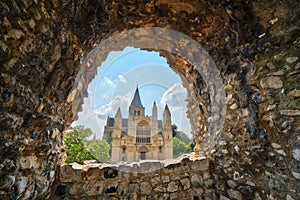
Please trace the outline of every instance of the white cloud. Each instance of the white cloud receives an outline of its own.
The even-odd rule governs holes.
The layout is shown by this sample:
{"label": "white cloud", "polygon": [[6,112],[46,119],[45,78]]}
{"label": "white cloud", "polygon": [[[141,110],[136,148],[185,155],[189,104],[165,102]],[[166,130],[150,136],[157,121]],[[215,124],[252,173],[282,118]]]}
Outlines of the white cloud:
{"label": "white cloud", "polygon": [[107,77],[104,77],[104,81],[109,85],[113,85],[113,81]]}
{"label": "white cloud", "polygon": [[93,97],[90,93],[90,90],[89,93],[88,98],[86,98],[84,99],[84,103],[82,106],[82,111],[78,113],[78,120],[72,123],[72,126],[83,125],[87,128],[88,128],[92,129],[93,133],[97,134],[96,135],[96,138],[102,138],[103,129],[102,124],[103,126],[103,122],[98,118],[96,113],[93,107],[94,105]]}
{"label": "white cloud", "polygon": [[161,100],[161,104],[163,105],[167,104],[171,110],[171,111],[184,110],[186,109],[186,104],[185,100],[187,96],[187,93],[185,88],[180,83],[176,83],[170,87],[163,95]]}
{"label": "white cloud", "polygon": [[122,75],[118,75],[118,76],[117,80],[121,83],[127,83],[128,82],[124,76]]}
{"label": "white cloud", "polygon": [[121,83],[126,84],[128,81],[126,79],[123,75],[118,75],[116,79],[114,80],[109,79],[111,78],[105,77],[104,78],[105,83],[111,86],[115,86],[116,84]]}
{"label": "white cloud", "polygon": [[102,106],[95,111],[98,117],[102,119],[106,119],[108,115],[109,116],[114,116],[116,111],[119,107],[121,108],[122,116],[127,116],[128,112],[127,110],[129,105],[129,103],[130,93],[128,93],[124,96],[118,95],[107,104]]}

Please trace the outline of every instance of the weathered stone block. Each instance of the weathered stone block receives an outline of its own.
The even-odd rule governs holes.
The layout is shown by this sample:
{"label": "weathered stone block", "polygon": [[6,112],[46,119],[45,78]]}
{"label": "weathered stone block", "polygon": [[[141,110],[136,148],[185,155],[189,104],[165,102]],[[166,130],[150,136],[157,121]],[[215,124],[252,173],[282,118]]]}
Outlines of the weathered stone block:
{"label": "weathered stone block", "polygon": [[231,199],[240,200],[242,199],[242,196],[240,192],[233,190],[229,189],[228,191],[227,189],[227,193]]}
{"label": "weathered stone block", "polygon": [[193,174],[191,177],[191,183],[193,187],[199,187],[203,185],[203,180],[201,176],[197,174]]}
{"label": "weathered stone block", "polygon": [[298,161],[300,161],[300,149],[294,149],[292,152],[293,158],[297,160]]}
{"label": "weathered stone block", "polygon": [[168,174],[169,173],[173,173],[180,172],[181,170],[181,164],[179,163],[173,163],[175,164],[171,164],[167,166],[162,169],[164,173]]}
{"label": "weathered stone block", "polygon": [[176,182],[174,181],[173,181],[169,183],[167,189],[168,192],[174,192],[178,191],[178,186]]}
{"label": "weathered stone block", "polygon": [[213,182],[214,184],[213,179],[208,179],[204,181],[204,185],[209,188],[209,187],[213,186]]}
{"label": "weathered stone block", "polygon": [[139,191],[139,185],[136,183],[131,184],[129,186],[129,191],[128,189],[129,193],[135,193]]}
{"label": "weathered stone block", "polygon": [[170,196],[170,200],[180,199],[179,198],[177,193],[176,193],[171,193]]}
{"label": "weathered stone block", "polygon": [[171,178],[171,180],[174,180],[172,181],[176,180],[180,180],[180,175],[179,175],[175,174],[177,175],[172,175]]}
{"label": "weathered stone block", "polygon": [[271,77],[266,77],[260,80],[260,84],[262,88],[268,88],[279,89],[283,87],[283,83],[280,77],[278,76],[269,76]]}
{"label": "weathered stone block", "polygon": [[40,167],[41,163],[38,159],[38,157],[31,155],[33,156],[22,156],[19,161],[22,169],[38,169]]}
{"label": "weathered stone block", "polygon": [[154,162],[144,162],[140,163],[139,172],[142,173],[151,172],[159,170],[163,167],[162,163],[158,161]]}
{"label": "weathered stone block", "polygon": [[205,171],[204,173],[203,171],[203,180],[205,180],[211,177],[211,175],[209,171]]}
{"label": "weathered stone block", "polygon": [[208,159],[205,159],[201,160],[197,160],[192,163],[191,168],[193,170],[200,171],[204,171],[209,169],[209,161]]}
{"label": "weathered stone block", "polygon": [[184,190],[186,190],[190,188],[191,187],[191,183],[189,179],[187,178],[180,180],[181,185],[182,185]]}
{"label": "weathered stone block", "polygon": [[93,196],[102,195],[104,187],[104,185],[102,181],[96,181],[92,182],[87,182],[83,184],[83,189],[88,196]]}
{"label": "weathered stone block", "polygon": [[101,171],[99,167],[89,167],[86,172],[85,171],[82,175],[82,179],[84,180],[91,181],[89,180],[94,180],[98,179],[101,175]]}
{"label": "weathered stone block", "polygon": [[161,178],[163,183],[171,182],[170,181],[170,177],[168,176],[162,176]]}
{"label": "weathered stone block", "polygon": [[151,180],[151,184],[152,186],[157,185],[160,181],[160,177],[161,176],[158,175],[154,176]]}
{"label": "weathered stone block", "polygon": [[75,196],[83,195],[85,192],[83,186],[85,184],[81,183],[77,183],[75,182],[73,183],[72,183],[69,189],[69,194]]}
{"label": "weathered stone block", "polygon": [[155,190],[153,191],[158,192],[166,192],[166,188],[161,185],[159,185],[153,189]]}
{"label": "weathered stone block", "polygon": [[142,182],[140,186],[140,190],[141,194],[148,195],[152,192],[152,188],[150,184],[151,183],[146,182]]}
{"label": "weathered stone block", "polygon": [[59,178],[62,183],[69,182],[74,182],[81,181],[82,170],[78,169],[75,169],[71,166],[73,165],[64,165],[60,167],[59,172]]}

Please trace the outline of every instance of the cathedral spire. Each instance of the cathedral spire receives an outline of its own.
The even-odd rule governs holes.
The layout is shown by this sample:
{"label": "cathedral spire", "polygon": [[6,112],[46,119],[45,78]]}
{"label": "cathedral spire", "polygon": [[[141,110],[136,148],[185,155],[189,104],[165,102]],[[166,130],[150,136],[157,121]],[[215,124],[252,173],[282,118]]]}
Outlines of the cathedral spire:
{"label": "cathedral spire", "polygon": [[143,107],[143,105],[142,105],[139,92],[138,85],[137,86],[133,99],[131,103],[131,106],[138,107]]}
{"label": "cathedral spire", "polygon": [[163,113],[163,122],[164,126],[169,125],[171,125],[171,116],[170,109],[169,111],[168,105],[166,105]]}
{"label": "cathedral spire", "polygon": [[152,109],[152,118],[153,120],[157,120],[157,109],[156,102],[154,101]]}
{"label": "cathedral spire", "polygon": [[169,115],[170,115],[170,111],[167,104],[166,105],[164,111],[164,113],[168,114]]}
{"label": "cathedral spire", "polygon": [[120,107],[119,107],[116,113],[115,117],[117,118],[118,117],[122,118],[121,110]]}

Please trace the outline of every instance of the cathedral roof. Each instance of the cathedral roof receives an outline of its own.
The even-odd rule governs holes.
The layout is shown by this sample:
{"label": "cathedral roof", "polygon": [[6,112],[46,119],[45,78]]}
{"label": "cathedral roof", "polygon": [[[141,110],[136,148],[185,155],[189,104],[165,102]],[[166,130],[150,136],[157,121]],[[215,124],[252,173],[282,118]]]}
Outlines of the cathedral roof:
{"label": "cathedral roof", "polygon": [[138,87],[137,87],[132,101],[131,104],[132,105],[136,107],[143,107],[143,105],[142,105],[139,92]]}

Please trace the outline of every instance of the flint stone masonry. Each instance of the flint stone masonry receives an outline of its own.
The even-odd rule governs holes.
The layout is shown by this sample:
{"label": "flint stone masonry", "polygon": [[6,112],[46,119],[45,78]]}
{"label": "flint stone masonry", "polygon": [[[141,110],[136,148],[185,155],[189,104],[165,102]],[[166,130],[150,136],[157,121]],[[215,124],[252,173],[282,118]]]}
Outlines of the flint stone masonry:
{"label": "flint stone masonry", "polygon": [[[0,163],[0,198],[5,200],[14,199],[49,199],[51,195],[61,196],[66,195],[105,195],[99,199],[124,199],[121,195],[132,194],[131,199],[144,199],[148,196],[140,193],[151,185],[151,199],[182,199],[189,195],[193,199],[255,199],[300,199],[299,173],[300,119],[299,89],[300,71],[299,54],[300,4],[294,0],[250,1],[233,0],[219,1],[162,0],[156,1],[136,0],[138,1],[106,0],[97,1],[81,0],[16,0],[0,2]],[[127,44],[155,44],[157,48],[141,48],[150,51],[156,51],[166,58],[171,68],[181,77],[184,86],[187,90],[187,112],[195,139],[198,145],[196,149],[206,155],[209,160],[209,167],[203,163],[192,168],[192,162],[184,159],[174,167],[162,167],[162,163],[155,163],[157,174],[151,173],[147,178],[136,172],[130,173],[132,169],[141,169],[141,165],[106,166],[109,170],[98,164],[62,166],[66,157],[63,142],[63,133],[77,117],[77,112],[81,111],[84,99],[88,94],[88,85],[97,73],[97,68],[106,58],[110,51],[122,51]],[[160,27],[180,32],[193,39],[200,47],[194,44],[181,35],[174,39],[162,29],[153,32],[145,27]],[[159,33],[167,38],[153,37],[153,33]],[[126,34],[135,28],[144,28],[137,32]],[[225,120],[223,124],[215,125],[219,119]],[[171,193],[166,190],[176,190],[176,184],[179,190]],[[131,179],[142,182],[125,182]],[[144,169],[153,168],[145,164]],[[192,64],[192,58],[198,61]],[[109,39],[118,34],[117,38]],[[191,185],[189,189],[187,178]],[[124,180],[121,184],[118,180]]]}
{"label": "flint stone masonry", "polygon": [[[53,193],[50,199],[70,199],[89,198],[87,199],[98,198],[102,199],[112,197],[119,199],[133,198],[142,199],[158,199],[163,198],[167,195],[172,195],[173,200],[180,197],[184,199],[203,199],[207,195],[215,195],[215,189],[213,184],[206,185],[204,192],[199,192],[204,186],[203,179],[210,176],[211,171],[210,168],[209,159],[205,157],[192,156],[174,160],[171,162],[160,162],[160,168],[158,168],[151,162],[147,161],[140,163],[124,164],[120,166],[96,163],[92,164],[80,165],[75,163],[68,165],[62,165],[58,170],[55,182],[52,188]],[[111,177],[105,177],[106,171],[117,171],[117,176]],[[122,170],[126,168],[126,172]],[[188,170],[185,169],[188,165]],[[153,181],[153,176],[156,179]]]}

